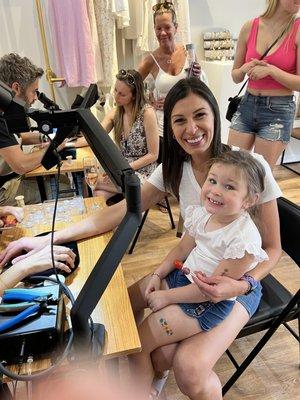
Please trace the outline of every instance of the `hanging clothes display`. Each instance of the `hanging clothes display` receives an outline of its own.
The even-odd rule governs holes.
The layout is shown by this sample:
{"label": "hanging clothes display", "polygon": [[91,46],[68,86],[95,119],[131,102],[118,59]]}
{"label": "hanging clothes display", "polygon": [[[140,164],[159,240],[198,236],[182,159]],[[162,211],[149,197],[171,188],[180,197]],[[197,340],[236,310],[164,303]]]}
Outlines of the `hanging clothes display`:
{"label": "hanging clothes display", "polygon": [[87,87],[96,81],[95,74],[95,60],[90,26],[87,9],[86,0],[49,0],[48,3],[49,16],[56,56],[58,72],[65,80],[69,87],[83,86]]}
{"label": "hanging clothes display", "polygon": [[116,52],[115,18],[113,11],[115,9],[115,5],[114,0],[94,0],[95,21],[98,34],[103,71],[104,75],[103,79],[100,83],[102,87],[110,87],[113,83],[116,75],[118,71],[118,62]]}
{"label": "hanging clothes display", "polygon": [[98,33],[96,23],[95,13],[94,6],[94,0],[87,0],[87,4],[88,16],[90,24],[91,33],[93,50],[94,51],[95,63],[95,76],[96,82],[101,82],[104,80],[104,76],[100,46],[98,38]]}

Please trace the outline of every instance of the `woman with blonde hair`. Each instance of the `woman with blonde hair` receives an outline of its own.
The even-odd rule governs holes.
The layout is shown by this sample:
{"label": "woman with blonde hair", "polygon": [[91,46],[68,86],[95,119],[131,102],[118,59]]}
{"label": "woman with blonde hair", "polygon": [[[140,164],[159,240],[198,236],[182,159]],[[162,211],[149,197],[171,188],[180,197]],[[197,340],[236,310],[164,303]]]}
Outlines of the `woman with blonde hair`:
{"label": "woman with blonde hair", "polygon": [[188,62],[187,53],[183,44],[176,44],[175,39],[178,27],[177,18],[174,6],[171,1],[164,1],[153,6],[153,15],[154,29],[159,46],[153,52],[148,54],[142,61],[138,69],[144,80],[149,74],[153,76],[154,83],[153,94],[151,97],[151,103],[155,108],[159,126],[159,135],[163,136],[163,110],[164,100],[169,91],[179,80],[190,76],[203,77],[200,66],[198,62],[194,62],[191,70]]}
{"label": "woman with blonde hair", "polygon": [[[116,107],[109,112],[102,122],[103,128],[109,133],[114,127],[115,140],[122,154],[128,161],[130,165],[137,173],[142,183],[156,169],[159,149],[159,141],[158,128],[154,109],[147,102],[145,97],[143,83],[141,75],[135,70],[130,70],[121,69],[116,77],[117,79],[114,91]],[[107,200],[119,191],[105,174],[98,183],[95,194],[101,195]]]}
{"label": "woman with blonde hair", "polygon": [[[248,79],[247,90],[238,108],[231,121],[228,143],[249,150],[253,148],[255,152],[262,154],[273,168],[280,155],[290,140],[295,112],[295,103],[292,91],[300,91],[300,33],[299,29],[300,19],[296,18],[300,5],[300,0],[268,0],[268,6],[265,12],[259,17],[245,23],[241,30],[238,40],[236,54],[231,76],[236,84],[242,82],[247,74]],[[268,48],[269,50],[266,56],[261,58]],[[280,39],[272,46],[277,38]]]}

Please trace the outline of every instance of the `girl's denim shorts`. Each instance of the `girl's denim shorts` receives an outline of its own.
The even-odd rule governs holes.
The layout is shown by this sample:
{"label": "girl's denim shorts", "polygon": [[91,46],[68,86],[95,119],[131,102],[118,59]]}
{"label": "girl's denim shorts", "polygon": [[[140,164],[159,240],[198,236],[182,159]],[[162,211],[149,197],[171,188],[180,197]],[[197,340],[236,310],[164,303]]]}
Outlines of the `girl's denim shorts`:
{"label": "girl's denim shorts", "polygon": [[[217,303],[214,303],[209,301],[200,303],[180,303],[178,304],[185,314],[193,318],[196,318],[200,326],[203,331],[208,331],[223,321],[230,313],[234,305],[235,301],[229,300],[225,300]],[[247,311],[250,317],[252,316],[258,307],[262,295],[261,292],[261,286],[258,282],[258,287],[252,292],[246,296],[239,296],[236,301],[239,301]],[[166,277],[166,281],[170,289],[173,288],[185,286],[191,284],[188,278],[179,270],[175,269]]]}
{"label": "girl's denim shorts", "polygon": [[232,118],[230,128],[242,133],[254,134],[263,139],[271,141],[281,141],[284,143],[289,143],[292,130],[296,107],[294,99],[294,96],[255,96],[247,92],[242,98],[242,99],[236,112]]}

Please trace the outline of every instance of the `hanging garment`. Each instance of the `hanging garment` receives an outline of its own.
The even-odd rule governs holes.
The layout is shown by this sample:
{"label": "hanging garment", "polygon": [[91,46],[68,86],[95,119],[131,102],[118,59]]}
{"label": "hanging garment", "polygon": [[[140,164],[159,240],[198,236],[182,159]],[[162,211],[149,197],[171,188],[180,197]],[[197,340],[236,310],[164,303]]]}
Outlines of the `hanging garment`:
{"label": "hanging garment", "polygon": [[115,21],[115,17],[113,13],[113,0],[94,0],[94,7],[97,30],[103,68],[104,76],[103,80],[100,83],[102,87],[111,87],[115,80],[115,76],[118,71],[118,65],[116,49]]}
{"label": "hanging garment", "polygon": [[100,47],[98,38],[98,34],[95,15],[94,5],[94,1],[92,0],[87,0],[87,4],[88,16],[90,24],[91,33],[92,39],[92,44],[94,53],[95,61],[95,74],[96,82],[100,82],[104,80],[104,75]]}
{"label": "hanging garment", "polygon": [[124,30],[124,39],[136,40],[137,39],[142,35],[143,26],[144,14],[144,8],[141,3],[141,0],[129,0],[128,5],[129,3],[129,11],[130,25],[126,28]]}
{"label": "hanging garment", "polygon": [[115,14],[118,29],[122,29],[129,26],[130,24],[129,7],[128,0],[113,0],[113,11]]}
{"label": "hanging garment", "polygon": [[188,0],[175,0],[174,3],[175,8],[177,17],[178,26],[178,30],[175,37],[177,43],[188,44],[186,43],[191,43],[190,21]]}
{"label": "hanging garment", "polygon": [[83,86],[88,87],[90,84],[95,82],[95,61],[90,27],[87,10],[86,0],[49,0],[48,4],[49,16],[51,23],[51,27],[53,39],[53,44],[56,54],[56,63],[60,74],[65,80],[69,87]]}

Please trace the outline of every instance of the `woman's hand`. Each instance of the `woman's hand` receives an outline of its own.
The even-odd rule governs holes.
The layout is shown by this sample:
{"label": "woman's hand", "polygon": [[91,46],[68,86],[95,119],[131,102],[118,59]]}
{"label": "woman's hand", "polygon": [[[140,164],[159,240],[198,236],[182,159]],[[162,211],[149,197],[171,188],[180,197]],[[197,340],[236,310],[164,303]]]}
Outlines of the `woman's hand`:
{"label": "woman's hand", "polygon": [[248,72],[249,79],[253,80],[257,80],[262,79],[271,74],[271,66],[267,64],[265,65],[257,65],[251,68]]}
{"label": "woman's hand", "polygon": [[193,62],[191,71],[190,76],[193,76],[199,79],[200,79],[201,73],[201,67],[199,63],[197,62]]}
{"label": "woman's hand", "polygon": [[166,290],[156,290],[151,293],[146,297],[148,304],[149,308],[154,312],[155,312],[165,307],[170,304],[170,302],[168,296],[168,291]]}
{"label": "woman's hand", "polygon": [[201,291],[207,298],[215,303],[237,296],[245,294],[248,289],[248,285],[246,281],[236,280],[226,276],[215,276],[207,277],[197,271],[193,277],[194,283],[198,286]]}
{"label": "woman's hand", "polygon": [[257,66],[265,66],[269,65],[265,61],[256,59],[252,59],[251,61],[243,64],[240,68],[241,71],[244,75],[248,74],[249,75],[250,70]]}
{"label": "woman's hand", "polygon": [[161,280],[158,275],[153,275],[151,276],[145,291],[145,298],[147,299],[149,294],[160,289],[161,284]]}
{"label": "woman's hand", "polygon": [[50,243],[50,234],[45,236],[37,237],[24,237],[15,241],[11,242],[0,254],[0,266],[2,266],[13,258],[21,254],[23,250],[31,252],[24,255],[22,255],[14,259],[13,262],[14,263],[22,259],[27,257],[31,254],[38,251],[45,246]]}
{"label": "woman's hand", "polygon": [[[28,253],[27,257],[19,261],[14,262],[14,266],[22,268],[29,274],[33,274],[37,273],[42,272],[52,267],[51,246],[49,245],[39,250],[34,253]],[[66,272],[71,272],[71,268],[74,268],[74,263],[76,255],[67,247],[53,245],[54,261],[55,267]]]}
{"label": "woman's hand", "polygon": [[24,216],[24,212],[22,207],[4,206],[5,207],[0,207],[0,218],[4,216],[11,215],[12,215],[16,218],[18,222],[21,222]]}

